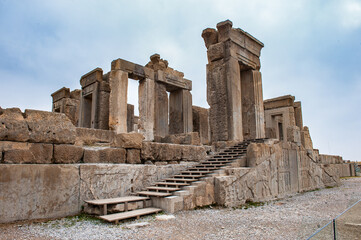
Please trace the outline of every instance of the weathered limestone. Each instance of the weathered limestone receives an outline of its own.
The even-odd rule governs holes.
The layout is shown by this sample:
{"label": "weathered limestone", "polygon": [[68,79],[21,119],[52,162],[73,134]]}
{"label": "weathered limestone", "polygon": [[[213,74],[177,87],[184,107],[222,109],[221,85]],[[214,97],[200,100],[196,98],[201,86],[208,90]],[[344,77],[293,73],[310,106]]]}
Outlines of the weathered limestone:
{"label": "weathered limestone", "polygon": [[117,133],[127,133],[127,101],[128,79],[128,73],[117,69],[113,69],[110,73],[109,82],[110,87],[109,106],[109,128]]}
{"label": "weathered limestone", "polygon": [[155,95],[154,91],[155,87],[155,82],[151,79],[147,78],[145,79],[140,81],[139,86],[139,95],[138,93],[139,101],[139,132],[143,134],[145,138],[146,141],[150,141],[154,139],[154,130],[155,111],[154,107]]}
{"label": "weathered limestone", "polygon": [[63,113],[68,117],[75,126],[78,126],[79,114],[81,92],[82,91],[77,89],[70,92],[70,89],[64,87],[50,95],[53,97],[52,112],[56,112]]}
{"label": "weathered limestone", "polygon": [[311,150],[313,149],[313,145],[311,137],[309,131],[308,127],[305,126],[302,130],[301,133],[301,141],[303,146],[307,149]]}
{"label": "weathered limestone", "polygon": [[80,163],[83,157],[83,155],[84,151],[82,147],[71,145],[66,145],[64,144],[60,145],[56,145],[55,143],[54,148],[54,155],[53,155],[55,164],[56,163]]}
{"label": "weathered limestone", "polygon": [[[238,206],[248,201],[266,201],[271,199],[283,197],[289,194],[306,191],[327,186],[334,186],[339,184],[337,173],[328,167],[325,167],[316,163],[309,157],[307,152],[302,146],[300,147],[293,143],[285,143],[277,142],[259,143],[254,143],[250,144],[247,150],[247,162],[250,169],[240,168],[239,174],[232,174],[228,176],[223,176],[215,177],[215,201],[219,204],[227,206]],[[324,182],[325,176],[328,176],[327,183]],[[231,174],[227,170],[226,173]]]}
{"label": "weathered limestone", "polygon": [[142,148],[142,142],[144,138],[142,134],[138,133],[121,133],[123,134],[119,134],[115,135],[114,140],[111,145],[113,147],[127,148],[140,149]]}
{"label": "weathered limestone", "polygon": [[192,104],[192,96],[190,91],[181,89],[179,90],[173,91],[170,93],[169,106],[169,134],[175,134],[193,132]]}
{"label": "weathered limestone", "polygon": [[28,129],[28,126],[26,122],[20,109],[18,108],[10,108],[6,109],[0,109],[0,140],[5,141],[12,141],[25,142],[29,140],[29,137],[30,133]]}
{"label": "weathered limestone", "polygon": [[41,164],[35,165],[19,164],[0,164],[0,223],[12,222],[12,221],[36,219],[57,218],[78,214],[80,211],[82,202],[79,201],[80,179],[78,166],[74,165],[45,165]]}
{"label": "weathered limestone", "polygon": [[94,147],[92,148],[85,148],[84,151],[84,155],[83,162],[86,163],[125,163],[126,161],[126,150],[122,148],[98,148]]}
{"label": "weathered limestone", "polygon": [[296,131],[300,130],[296,123],[296,116],[295,109],[299,109],[297,114],[299,125],[300,123],[300,113],[301,115],[300,108],[294,108],[294,101],[295,97],[290,95],[285,96],[277,97],[278,98],[269,99],[264,101],[265,114],[266,124],[266,137],[271,138],[277,138],[284,141],[300,142],[298,135],[300,134]]}
{"label": "weathered limestone", "polygon": [[295,102],[294,103],[294,110],[295,114],[296,126],[300,128],[298,129],[303,129],[303,124],[302,111],[301,102],[299,101]]}
{"label": "weathered limestone", "polygon": [[102,81],[103,76],[103,72],[101,68],[97,68],[86,74],[81,77],[80,82],[82,88],[80,104],[79,127],[94,128],[98,128],[99,108],[98,109],[99,103],[99,86]]}
{"label": "weathered limestone", "polygon": [[134,105],[128,104],[127,105],[127,132],[131,132],[134,131]]}
{"label": "weathered limestone", "polygon": [[3,158],[0,162],[7,163],[17,164],[28,163],[38,163],[36,164],[52,163],[53,149],[53,145],[51,144],[34,143],[16,142],[4,141],[0,141],[0,152]]}
{"label": "weathered limestone", "polygon": [[235,140],[242,141],[243,139],[260,138],[265,137],[264,128],[263,98],[262,93],[261,75],[259,74],[260,64],[259,56],[263,44],[247,33],[240,29],[233,29],[231,21],[228,20],[217,24],[217,31],[213,29],[205,29],[202,34],[207,50],[208,59],[207,70],[207,100],[210,106],[209,119],[212,138],[212,142],[221,141],[230,141]]}
{"label": "weathered limestone", "polygon": [[101,164],[93,165],[85,164],[80,166],[80,179],[81,177],[80,201],[91,199],[111,198],[116,197],[126,196],[133,192],[139,191],[157,181],[178,173],[186,168],[187,164],[168,165],[162,166],[134,164]]}
{"label": "weathered limestone", "polygon": [[160,83],[155,83],[155,91],[154,108],[155,106],[154,115],[154,135],[162,137],[165,137],[168,133],[168,97],[165,85]]}
{"label": "weathered limestone", "polygon": [[74,144],[76,137],[76,131],[75,127],[71,122],[64,114],[60,113],[56,113],[34,110],[30,110],[26,109],[24,114],[25,118],[30,134],[29,138],[29,142],[53,143],[62,144]]}
{"label": "weathered limestone", "polygon": [[127,161],[125,161],[129,164],[139,164],[141,163],[140,154],[140,150],[138,149],[127,149]]}
{"label": "weathered limestone", "polygon": [[193,161],[200,161],[205,159],[206,155],[206,149],[201,146],[184,145],[172,144],[158,143],[148,142],[144,142],[141,151],[141,157],[142,161],[164,161],[162,162],[179,161],[183,160],[186,161],[190,160]]}
{"label": "weathered limestone", "polygon": [[86,145],[93,145],[97,143],[112,143],[114,140],[116,134],[112,131],[98,129],[84,128],[76,128],[76,140],[75,145],[81,146]]}
{"label": "weathered limestone", "polygon": [[210,136],[209,121],[208,119],[209,113],[208,109],[199,107],[197,106],[192,106],[193,124],[193,131],[199,133],[199,135],[201,143],[207,145],[211,143],[210,140]]}
{"label": "weathered limestone", "polygon": [[161,138],[161,142],[164,143],[182,144],[189,145],[201,145],[201,144],[198,132],[189,132],[191,133],[186,133],[169,135],[164,138]]}

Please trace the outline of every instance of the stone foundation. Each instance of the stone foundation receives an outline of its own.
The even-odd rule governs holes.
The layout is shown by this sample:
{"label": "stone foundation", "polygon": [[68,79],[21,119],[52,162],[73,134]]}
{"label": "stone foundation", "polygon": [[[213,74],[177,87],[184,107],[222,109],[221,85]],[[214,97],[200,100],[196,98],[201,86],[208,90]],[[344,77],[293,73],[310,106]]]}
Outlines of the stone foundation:
{"label": "stone foundation", "polygon": [[58,218],[72,215],[79,214],[84,200],[91,199],[109,198],[125,196],[129,195],[131,192],[138,191],[154,182],[178,173],[194,163],[189,162],[181,164],[163,166],[147,165],[115,164],[29,164],[0,164],[0,223],[4,223],[22,220]]}

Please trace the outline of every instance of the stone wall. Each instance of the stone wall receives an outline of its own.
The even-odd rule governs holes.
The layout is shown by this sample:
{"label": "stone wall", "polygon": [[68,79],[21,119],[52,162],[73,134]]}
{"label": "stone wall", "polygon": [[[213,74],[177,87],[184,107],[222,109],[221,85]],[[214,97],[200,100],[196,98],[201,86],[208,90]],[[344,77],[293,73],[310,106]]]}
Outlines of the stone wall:
{"label": "stone wall", "polygon": [[338,172],[335,168],[328,166],[324,166],[312,160],[313,156],[309,154],[303,147],[293,143],[284,143],[280,142],[272,143],[271,140],[268,144],[258,143],[250,144],[247,151],[247,168],[242,168],[228,169],[228,176],[223,176],[215,177],[215,199],[218,204],[228,206],[237,206],[248,201],[266,201],[272,199],[279,198],[299,192],[308,191],[326,186],[334,186],[339,184]]}
{"label": "stone wall", "polygon": [[182,161],[197,161],[204,160],[206,156],[206,149],[201,146],[193,146],[200,145],[200,141],[198,133],[189,133],[169,136],[163,140],[170,142],[179,143],[177,144],[143,142],[144,138],[143,134],[134,132],[117,134],[113,131],[88,128],[76,128],[66,116],[65,114],[61,113],[27,110],[23,113],[18,108],[0,109],[0,163],[11,164],[46,164],[55,163],[59,164],[84,163],[127,163],[131,164],[152,163],[162,164],[175,163]]}
{"label": "stone wall", "polygon": [[114,164],[31,164],[24,165],[14,164],[0,164],[0,223],[4,223],[22,220],[56,218],[79,214],[85,199],[94,199],[118,197],[129,195],[132,192],[138,191],[154,182],[180,172],[193,163],[190,162],[181,164],[164,166],[146,165]]}

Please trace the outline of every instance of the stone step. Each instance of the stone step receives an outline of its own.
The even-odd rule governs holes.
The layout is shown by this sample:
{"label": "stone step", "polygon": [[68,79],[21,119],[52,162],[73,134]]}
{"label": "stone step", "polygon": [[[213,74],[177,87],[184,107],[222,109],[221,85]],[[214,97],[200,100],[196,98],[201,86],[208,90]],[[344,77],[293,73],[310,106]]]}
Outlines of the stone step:
{"label": "stone step", "polygon": [[225,165],[229,163],[231,163],[231,161],[205,161],[207,162],[202,162],[202,165],[213,165],[211,166]]}
{"label": "stone step", "polygon": [[191,182],[198,181],[198,179],[188,179],[174,178],[167,178],[163,180],[166,180],[164,181],[179,182]]}
{"label": "stone step", "polygon": [[162,185],[167,186],[188,186],[190,185],[186,183],[182,183],[166,182],[156,182],[155,185],[159,185],[164,186]]}
{"label": "stone step", "polygon": [[207,174],[211,172],[212,171],[203,171],[197,170],[199,171],[193,170],[189,170],[187,171],[182,171],[181,174],[191,174],[189,175],[196,174]]}
{"label": "stone step", "polygon": [[[194,171],[196,172],[198,171],[203,172],[201,171],[207,172],[211,172],[215,170],[217,170],[220,168],[214,168],[201,166],[199,167],[194,167],[189,169],[190,171]],[[208,171],[205,171],[206,170]]]}
{"label": "stone step", "polygon": [[169,192],[181,190],[180,188],[174,187],[163,187],[154,186],[150,187],[147,187],[147,190],[151,190],[159,192],[160,191],[164,191]]}
{"label": "stone step", "polygon": [[165,197],[173,195],[170,193],[159,192],[145,191],[140,191],[142,192],[137,192],[138,195],[142,195],[156,197]]}
{"label": "stone step", "polygon": [[121,213],[112,214],[100,216],[100,218],[106,221],[111,222],[115,222],[117,225],[120,220],[122,220],[136,217],[137,219],[141,216],[156,213],[162,212],[162,209],[158,208],[142,208],[144,209],[139,209]]}
{"label": "stone step", "polygon": [[174,175],[174,178],[197,178],[204,177],[204,175]]}

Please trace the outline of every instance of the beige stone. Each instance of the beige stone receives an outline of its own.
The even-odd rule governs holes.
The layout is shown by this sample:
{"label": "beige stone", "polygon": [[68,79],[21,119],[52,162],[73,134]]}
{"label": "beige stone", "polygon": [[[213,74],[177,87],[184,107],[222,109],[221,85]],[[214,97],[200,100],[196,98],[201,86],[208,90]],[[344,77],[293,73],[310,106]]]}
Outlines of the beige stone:
{"label": "beige stone", "polygon": [[164,143],[182,144],[191,145],[201,145],[199,136],[198,132],[190,132],[192,133],[173,134],[160,139],[161,142]]}
{"label": "beige stone", "polygon": [[279,108],[284,107],[293,107],[294,105],[294,103],[295,97],[290,95],[284,95],[286,96],[282,96],[275,98],[264,100],[264,107],[266,110],[271,109]]}
{"label": "beige stone", "polygon": [[138,149],[127,149],[127,163],[132,164],[139,164],[141,163],[140,154],[140,150]]}
{"label": "beige stone", "polygon": [[171,144],[157,143],[148,142],[144,142],[141,151],[141,159],[144,161],[150,160],[153,161],[174,161],[181,160],[182,158],[182,145]]}
{"label": "beige stone", "polygon": [[9,108],[7,109],[1,109],[0,114],[0,140],[7,141],[17,141],[24,142],[28,141],[29,137],[29,132],[27,124],[20,109],[18,108]]}
{"label": "beige stone", "polygon": [[2,164],[0,167],[0,223],[12,222],[13,221],[50,218],[59,218],[80,213],[79,188],[80,184],[79,173],[79,167],[75,165],[21,164]]}
{"label": "beige stone", "polygon": [[200,139],[201,143],[206,145],[210,144],[210,134],[209,123],[208,116],[209,118],[209,113],[208,109],[199,107],[197,106],[192,106],[193,124],[193,130],[194,132],[198,132]]}
{"label": "beige stone", "polygon": [[84,128],[76,128],[76,142],[75,144],[80,146],[87,145],[93,145],[97,143],[110,143],[114,141],[114,138],[116,134],[112,131],[98,129]]}
{"label": "beige stone", "polygon": [[126,133],[116,134],[114,138],[114,140],[111,145],[113,147],[130,148],[137,149],[141,149],[142,147],[142,142],[144,138],[144,137],[142,134],[133,132],[135,133]]}
{"label": "beige stone", "polygon": [[83,153],[84,151],[82,147],[71,145],[56,145],[55,143],[54,148],[54,162],[57,163],[80,163],[83,157]]}
{"label": "beige stone", "polygon": [[308,127],[305,126],[301,132],[301,140],[302,144],[304,147],[305,148],[311,150],[313,149],[313,145],[311,137],[309,131]]}
{"label": "beige stone", "polygon": [[126,157],[126,150],[122,148],[98,148],[94,147],[92,148],[86,148],[84,149],[84,153],[83,162],[86,163],[125,163]]}
{"label": "beige stone", "polygon": [[182,160],[185,161],[198,161],[205,160],[207,156],[206,151],[206,149],[202,146],[198,146],[186,145],[182,147]]}
{"label": "beige stone", "polygon": [[33,110],[25,110],[25,119],[28,125],[30,136],[29,141],[32,142],[52,143],[61,144],[74,144],[76,137],[76,132],[75,127],[68,118],[64,114]]}
{"label": "beige stone", "polygon": [[31,143],[4,142],[0,141],[0,152],[2,151],[4,156],[3,163],[10,163],[15,164],[28,163],[26,164],[33,163],[41,164],[48,163],[52,163],[53,151],[53,144]]}

